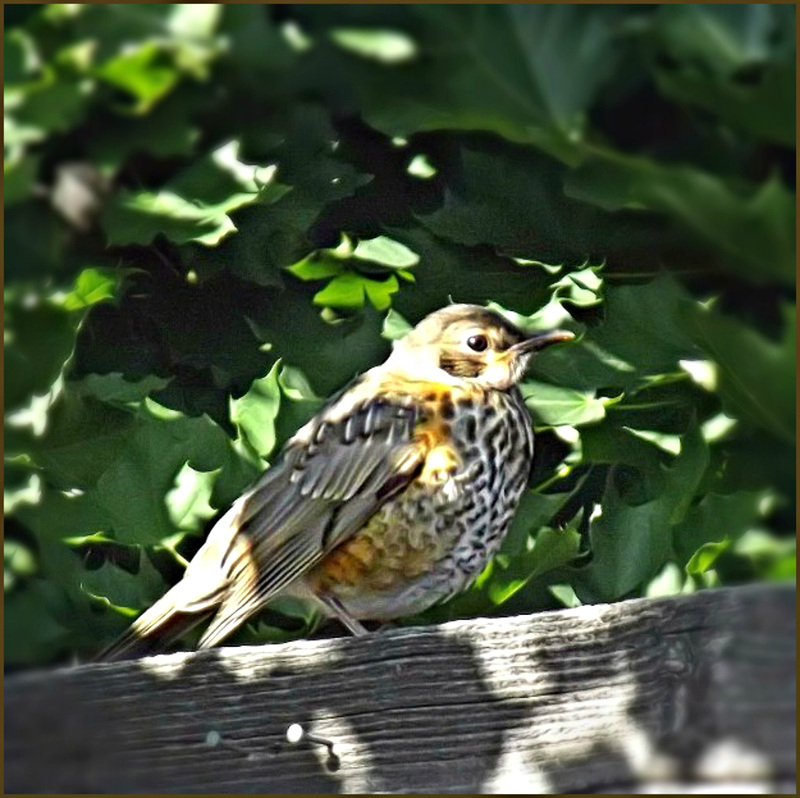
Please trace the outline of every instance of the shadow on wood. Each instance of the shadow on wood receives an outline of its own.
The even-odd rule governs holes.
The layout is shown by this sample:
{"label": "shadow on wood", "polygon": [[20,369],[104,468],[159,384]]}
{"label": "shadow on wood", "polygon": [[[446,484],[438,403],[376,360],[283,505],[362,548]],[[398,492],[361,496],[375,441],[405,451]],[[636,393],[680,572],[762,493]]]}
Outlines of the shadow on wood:
{"label": "shadow on wood", "polygon": [[[758,585],[658,600],[638,600],[521,617],[462,621],[435,627],[396,630],[361,638],[307,641],[275,646],[233,648],[24,674],[8,678],[5,685],[5,792],[567,792],[647,789],[659,784],[743,782],[776,788],[795,780],[795,587]],[[289,745],[285,732],[292,723],[333,742],[337,762],[331,763],[325,746],[307,741]]]}

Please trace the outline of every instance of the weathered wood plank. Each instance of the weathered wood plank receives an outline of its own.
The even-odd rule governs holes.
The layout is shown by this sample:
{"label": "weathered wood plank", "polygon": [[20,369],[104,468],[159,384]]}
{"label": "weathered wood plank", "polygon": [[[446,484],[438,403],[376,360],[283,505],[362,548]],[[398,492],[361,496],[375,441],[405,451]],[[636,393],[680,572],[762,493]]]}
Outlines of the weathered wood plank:
{"label": "weathered wood plank", "polygon": [[[455,622],[438,627],[395,630],[362,638],[343,638],[155,657],[140,661],[90,665],[11,677],[5,683],[5,788],[7,792],[553,792],[606,791],[618,786],[657,792],[660,785],[742,784],[785,788],[795,781],[795,587],[758,585],[660,600],[639,600],[522,617]],[[294,723],[333,742],[339,768],[329,770],[326,747],[305,742],[289,746],[284,733]]]}

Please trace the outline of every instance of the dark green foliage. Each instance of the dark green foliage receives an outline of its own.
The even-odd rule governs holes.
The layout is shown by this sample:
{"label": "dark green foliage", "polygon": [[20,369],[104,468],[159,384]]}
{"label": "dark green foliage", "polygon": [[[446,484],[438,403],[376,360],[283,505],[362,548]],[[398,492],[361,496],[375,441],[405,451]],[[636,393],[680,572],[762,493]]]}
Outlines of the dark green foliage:
{"label": "dark green foliage", "polygon": [[[543,352],[522,387],[539,438],[531,482],[504,548],[467,593],[408,622],[419,623],[493,612],[511,613],[794,575],[795,488],[795,12],[793,6],[307,6],[72,6],[8,7],[5,34],[5,409],[5,646],[7,666],[19,667],[94,653],[176,580],[213,521],[268,464],[278,448],[333,392],[388,354],[392,341],[430,311],[452,301],[491,303],[531,330],[563,325],[580,334],[577,343]],[[317,619],[286,600],[240,631],[238,640],[272,641],[310,632]]]}

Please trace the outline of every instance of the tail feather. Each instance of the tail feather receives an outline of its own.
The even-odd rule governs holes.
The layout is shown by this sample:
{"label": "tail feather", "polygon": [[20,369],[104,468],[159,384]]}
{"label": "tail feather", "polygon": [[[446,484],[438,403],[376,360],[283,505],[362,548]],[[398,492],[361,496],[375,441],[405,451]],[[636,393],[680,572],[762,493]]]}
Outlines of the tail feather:
{"label": "tail feather", "polygon": [[[235,504],[231,511],[218,522],[206,542],[189,565],[182,579],[151,607],[135,620],[128,630],[98,656],[98,661],[110,661],[137,657],[157,653],[220,609],[212,630],[203,637],[205,641],[210,637],[219,642],[236,628],[227,622],[234,616],[239,624],[260,605],[253,595],[257,586],[258,570],[251,554],[249,541],[238,533],[235,521],[238,510]],[[227,621],[220,626],[221,619]]]}
{"label": "tail feather", "polygon": [[171,601],[166,601],[169,597],[169,593],[152,607],[143,613],[125,632],[96,657],[95,661],[116,661],[142,657],[162,652],[173,642],[212,615],[215,610],[211,609],[190,613],[177,609]]}

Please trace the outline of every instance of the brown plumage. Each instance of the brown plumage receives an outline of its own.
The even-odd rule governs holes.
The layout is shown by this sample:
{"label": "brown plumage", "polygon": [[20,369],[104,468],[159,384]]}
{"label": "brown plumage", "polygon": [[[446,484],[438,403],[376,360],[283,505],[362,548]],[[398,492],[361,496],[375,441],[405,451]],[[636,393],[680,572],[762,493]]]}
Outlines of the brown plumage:
{"label": "brown plumage", "polygon": [[495,312],[473,305],[452,305],[426,317],[399,343],[385,363],[368,371],[330,402],[286,444],[277,462],[220,518],[178,584],[135,621],[127,632],[100,657],[110,659],[150,652],[213,614],[198,646],[204,648],[218,644],[248,618],[279,595],[294,595],[317,603],[358,635],[364,631],[358,619],[386,620],[417,612],[462,590],[477,576],[503,539],[526,483],[534,448],[530,420],[516,386],[535,350],[574,337],[563,331],[527,336]]}

